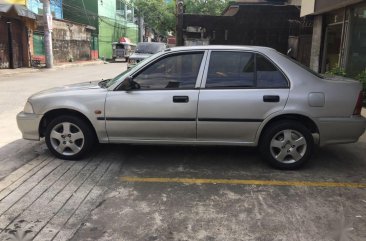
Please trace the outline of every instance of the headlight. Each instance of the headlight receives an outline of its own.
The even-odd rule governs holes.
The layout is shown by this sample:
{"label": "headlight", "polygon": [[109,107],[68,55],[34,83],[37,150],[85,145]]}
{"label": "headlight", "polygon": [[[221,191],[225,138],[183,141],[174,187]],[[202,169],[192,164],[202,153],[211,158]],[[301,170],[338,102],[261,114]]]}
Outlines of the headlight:
{"label": "headlight", "polygon": [[24,112],[27,113],[34,113],[33,108],[30,102],[27,102],[24,107]]}

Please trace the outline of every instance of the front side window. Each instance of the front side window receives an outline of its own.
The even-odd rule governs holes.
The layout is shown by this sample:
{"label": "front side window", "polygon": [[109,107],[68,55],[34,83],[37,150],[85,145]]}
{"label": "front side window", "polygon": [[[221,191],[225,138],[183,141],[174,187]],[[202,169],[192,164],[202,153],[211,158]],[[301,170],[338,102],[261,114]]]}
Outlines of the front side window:
{"label": "front side window", "polygon": [[238,88],[253,87],[255,83],[254,62],[254,53],[236,52],[213,52],[211,55],[210,60],[206,84],[206,88]]}
{"label": "front side window", "polygon": [[203,56],[203,52],[196,52],[194,53],[185,53],[173,55],[165,57],[150,65],[139,73],[132,79],[141,87],[139,88],[143,90],[158,89],[188,89],[195,88],[197,77],[199,71]]}

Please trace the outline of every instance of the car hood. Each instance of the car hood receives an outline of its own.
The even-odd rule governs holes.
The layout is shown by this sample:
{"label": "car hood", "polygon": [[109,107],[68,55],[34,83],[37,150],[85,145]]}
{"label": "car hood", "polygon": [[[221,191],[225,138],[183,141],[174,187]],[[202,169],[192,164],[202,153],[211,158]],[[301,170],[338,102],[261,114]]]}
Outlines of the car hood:
{"label": "car hood", "polygon": [[101,87],[97,84],[101,81],[89,81],[91,82],[86,82],[58,87],[53,88],[41,91],[31,96],[30,99],[41,96],[45,96],[46,95],[59,93],[70,92],[85,90],[96,89],[101,89]]}
{"label": "car hood", "polygon": [[135,53],[133,54],[128,58],[133,59],[137,59],[142,60],[140,59],[145,59],[151,56],[153,54],[143,53]]}

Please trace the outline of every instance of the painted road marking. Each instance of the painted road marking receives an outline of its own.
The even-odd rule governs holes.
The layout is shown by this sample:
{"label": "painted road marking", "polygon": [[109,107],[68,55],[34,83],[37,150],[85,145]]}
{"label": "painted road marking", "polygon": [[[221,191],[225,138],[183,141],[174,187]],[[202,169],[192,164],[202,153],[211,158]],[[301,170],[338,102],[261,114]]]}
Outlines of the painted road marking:
{"label": "painted road marking", "polygon": [[147,178],[135,177],[124,176],[120,179],[126,182],[134,182],[157,183],[172,183],[195,184],[218,184],[241,185],[248,185],[271,186],[284,186],[307,187],[334,187],[357,188],[366,188],[366,183],[354,183],[332,182],[317,182],[295,181],[287,181],[265,180],[249,180],[227,179],[206,179],[184,178]]}

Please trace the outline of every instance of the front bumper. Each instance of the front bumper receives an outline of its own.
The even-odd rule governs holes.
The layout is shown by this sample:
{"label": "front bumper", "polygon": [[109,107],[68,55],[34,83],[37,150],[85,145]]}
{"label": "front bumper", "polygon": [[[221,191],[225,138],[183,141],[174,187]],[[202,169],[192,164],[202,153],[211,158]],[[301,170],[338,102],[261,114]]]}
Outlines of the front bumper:
{"label": "front bumper", "polygon": [[43,116],[43,115],[32,114],[30,113],[21,112],[17,115],[16,120],[17,118],[17,124],[19,129],[22,133],[23,138],[29,140],[40,140],[39,130],[40,122]]}
{"label": "front bumper", "polygon": [[357,142],[359,138],[363,135],[366,129],[366,119],[362,116],[352,116],[348,118],[318,118],[318,126],[320,134],[320,146],[332,144],[352,143]]}

